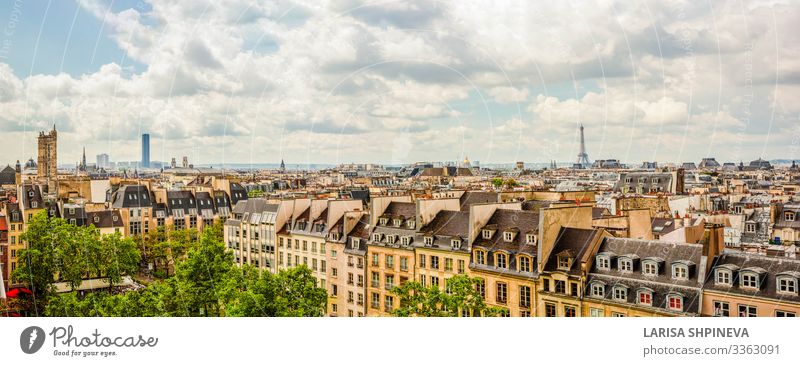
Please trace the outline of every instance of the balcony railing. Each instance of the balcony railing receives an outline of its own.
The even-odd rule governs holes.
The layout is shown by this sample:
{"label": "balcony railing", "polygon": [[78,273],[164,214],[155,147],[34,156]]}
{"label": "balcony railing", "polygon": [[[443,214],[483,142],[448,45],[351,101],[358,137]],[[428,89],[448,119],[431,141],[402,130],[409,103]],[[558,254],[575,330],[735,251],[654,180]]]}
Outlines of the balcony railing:
{"label": "balcony railing", "polygon": [[376,288],[380,287],[378,281],[372,281],[371,283],[371,287]]}
{"label": "balcony railing", "polygon": [[384,288],[387,290],[392,290],[390,289],[394,288],[394,284],[392,283],[388,283],[386,284],[385,284]]}

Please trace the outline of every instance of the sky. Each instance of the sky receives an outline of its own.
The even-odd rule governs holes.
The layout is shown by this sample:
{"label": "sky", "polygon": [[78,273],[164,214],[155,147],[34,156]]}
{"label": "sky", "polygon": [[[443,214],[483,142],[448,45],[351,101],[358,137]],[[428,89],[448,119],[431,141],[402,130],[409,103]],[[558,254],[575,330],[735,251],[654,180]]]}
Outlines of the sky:
{"label": "sky", "polygon": [[591,160],[615,158],[627,162],[697,162],[708,156],[723,162],[798,158],[800,143],[800,57],[800,3],[787,1],[381,1],[336,0],[324,1],[147,1],[130,0],[40,1],[0,0],[0,165],[35,157],[37,132],[57,127],[59,135],[59,163],[77,163],[85,146],[90,163],[102,152],[113,161],[138,161],[141,133],[151,134],[151,160],[163,161],[186,156],[194,164],[275,163],[283,159],[289,164],[369,162],[395,164],[428,161],[476,160],[485,163],[576,161],[579,147],[578,125],[585,125],[587,151]]}

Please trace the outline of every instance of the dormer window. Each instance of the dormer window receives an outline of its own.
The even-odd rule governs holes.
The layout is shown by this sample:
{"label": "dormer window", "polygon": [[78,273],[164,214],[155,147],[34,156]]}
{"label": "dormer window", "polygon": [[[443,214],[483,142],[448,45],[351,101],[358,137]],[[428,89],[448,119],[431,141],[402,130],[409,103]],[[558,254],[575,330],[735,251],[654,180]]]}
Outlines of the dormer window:
{"label": "dormer window", "polygon": [[652,261],[643,261],[642,270],[642,274],[650,276],[657,276],[658,274],[658,265],[656,262]]}
{"label": "dormer window", "polygon": [[396,235],[387,235],[387,240],[389,244],[394,244],[396,240]]}
{"label": "dormer window", "polygon": [[493,231],[488,229],[484,229],[483,231],[482,229],[482,235],[483,239],[491,239],[492,235],[493,235]]}
{"label": "dormer window", "polygon": [[388,222],[388,218],[380,218],[379,220],[379,224],[382,226],[386,226]]}
{"label": "dormer window", "polygon": [[401,244],[405,246],[409,245],[411,241],[411,237],[407,236],[405,236],[401,238]]}
{"label": "dormer window", "polygon": [[360,238],[352,238],[351,243],[351,249],[358,249],[358,248],[360,244]]}
{"label": "dormer window", "polygon": [[790,211],[786,211],[784,215],[785,217],[785,221],[795,221],[795,212]]}
{"label": "dormer window", "polygon": [[462,242],[461,239],[452,239],[451,242],[451,248],[455,250],[459,250],[461,247]]}
{"label": "dormer window", "polygon": [[532,234],[527,234],[526,237],[526,244],[531,245],[535,245],[536,243],[536,235]]}
{"label": "dormer window", "polygon": [[744,226],[746,227],[746,232],[751,233],[755,233],[756,231],[756,224],[754,223],[748,223]]}
{"label": "dormer window", "polygon": [[758,274],[754,273],[742,273],[740,277],[740,286],[745,288],[758,289],[759,287],[759,278]]}
{"label": "dormer window", "polygon": [[423,242],[425,246],[432,246],[433,244],[433,239],[435,239],[431,236],[426,236],[423,238]]}
{"label": "dormer window", "polygon": [[610,259],[608,256],[604,255],[598,255],[596,258],[597,268],[606,270],[610,269]]}
{"label": "dormer window", "polygon": [[558,269],[561,270],[569,270],[569,269],[571,265],[571,258],[566,256],[559,256],[558,259]]}
{"label": "dormer window", "polygon": [[31,202],[31,207],[33,208],[37,208],[38,206],[38,202],[34,201]]}
{"label": "dormer window", "polygon": [[75,213],[75,209],[73,208],[69,208],[68,212],[69,212],[70,215],[74,215]]}
{"label": "dormer window", "polygon": [[112,216],[112,221],[116,222],[117,220],[118,222],[118,218],[115,214],[115,216]]}
{"label": "dormer window", "polygon": [[667,295],[667,307],[669,310],[678,311],[683,311],[683,296],[678,294],[671,294]]}
{"label": "dormer window", "polygon": [[406,224],[409,229],[414,229],[415,227],[415,221],[413,220],[408,220]]}
{"label": "dormer window", "polygon": [[531,258],[527,256],[519,256],[518,259],[518,270],[521,272],[531,272]]}
{"label": "dormer window", "polygon": [[623,301],[623,302],[627,301],[627,298],[628,288],[624,286],[620,285],[613,287],[613,299],[617,301]]}
{"label": "dormer window", "polygon": [[640,305],[648,306],[652,306],[652,298],[653,294],[652,290],[644,288],[643,289],[639,289],[637,292],[637,303]]}
{"label": "dormer window", "polygon": [[504,241],[509,242],[511,242],[512,241],[514,237],[514,233],[509,231],[505,231],[507,232],[504,232]]}
{"label": "dormer window", "polygon": [[732,272],[726,269],[717,269],[715,275],[715,284],[720,285],[730,286],[732,283]]}
{"label": "dormer window", "polygon": [[394,222],[394,226],[400,227],[402,224],[402,220],[400,219],[395,219]]}
{"label": "dormer window", "polygon": [[632,182],[632,178],[628,177],[625,178],[625,183],[630,183]]}
{"label": "dormer window", "polygon": [[378,242],[381,240],[381,234],[379,233],[375,233],[374,235],[373,233],[372,240]]}
{"label": "dormer window", "polygon": [[672,279],[674,279],[683,280],[688,279],[688,266],[684,264],[673,264],[672,269]]}
{"label": "dormer window", "polygon": [[734,212],[737,214],[742,214],[743,210],[743,207],[741,206],[735,206],[734,208]]}
{"label": "dormer window", "polygon": [[485,255],[486,255],[485,251],[481,250],[475,250],[475,262],[480,265],[485,265],[486,263],[486,259]]}
{"label": "dormer window", "polygon": [[592,282],[590,286],[590,291],[591,297],[600,298],[604,298],[605,296],[605,284],[600,282]]}
{"label": "dormer window", "polygon": [[618,267],[621,272],[627,272],[629,273],[633,271],[633,261],[629,258],[621,258],[619,259],[618,260]]}
{"label": "dormer window", "polygon": [[99,222],[99,216],[94,216],[93,219],[94,222],[97,223]]}
{"label": "dormer window", "polygon": [[331,240],[336,241],[340,240],[339,239],[339,234],[334,232],[335,233],[331,233]]}
{"label": "dormer window", "polygon": [[495,257],[496,261],[496,267],[501,268],[507,268],[508,261],[507,260],[507,255],[503,253],[497,253]]}
{"label": "dormer window", "polygon": [[798,279],[789,275],[778,275],[777,278],[776,289],[779,293],[797,295],[798,284],[797,286]]}
{"label": "dormer window", "polygon": [[28,196],[32,198],[33,196],[34,198],[34,192],[33,190],[29,190],[28,192]]}

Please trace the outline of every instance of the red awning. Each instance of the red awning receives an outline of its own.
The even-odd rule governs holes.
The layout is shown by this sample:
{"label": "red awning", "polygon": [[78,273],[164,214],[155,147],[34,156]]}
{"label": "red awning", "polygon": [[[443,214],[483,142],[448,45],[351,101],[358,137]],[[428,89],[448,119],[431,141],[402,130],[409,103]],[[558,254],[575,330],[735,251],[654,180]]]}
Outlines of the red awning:
{"label": "red awning", "polygon": [[24,293],[32,296],[32,292],[26,288],[14,288],[6,292],[7,297],[11,298],[15,298],[19,296],[20,293]]}

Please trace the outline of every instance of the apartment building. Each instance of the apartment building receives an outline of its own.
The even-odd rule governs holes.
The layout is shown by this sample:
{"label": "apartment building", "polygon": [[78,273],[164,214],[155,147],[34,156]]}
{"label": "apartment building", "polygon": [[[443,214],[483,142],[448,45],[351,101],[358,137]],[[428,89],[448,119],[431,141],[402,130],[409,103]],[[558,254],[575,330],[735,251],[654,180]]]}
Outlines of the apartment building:
{"label": "apartment building", "polygon": [[337,289],[336,297],[329,294],[328,314],[332,316],[362,317],[366,315],[366,257],[367,249],[366,244],[369,238],[369,215],[362,211],[350,211],[345,213],[329,232],[328,241],[328,264],[329,268],[328,281],[330,286]]}
{"label": "apartment building", "polygon": [[277,255],[276,244],[278,240],[277,230],[288,222],[290,211],[291,202],[285,201],[278,201],[272,202],[259,198],[238,201],[234,207],[230,218],[225,221],[223,228],[223,238],[228,248],[233,251],[235,262],[240,265],[249,264],[275,273],[280,266]]}

